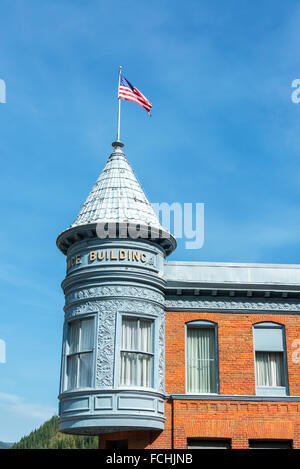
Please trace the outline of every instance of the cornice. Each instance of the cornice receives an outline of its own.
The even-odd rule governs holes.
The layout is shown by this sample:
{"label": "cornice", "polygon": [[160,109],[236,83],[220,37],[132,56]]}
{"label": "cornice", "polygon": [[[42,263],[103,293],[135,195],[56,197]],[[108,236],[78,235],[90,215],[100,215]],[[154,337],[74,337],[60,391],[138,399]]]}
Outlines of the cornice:
{"label": "cornice", "polygon": [[205,297],[193,298],[181,296],[179,297],[167,297],[165,303],[166,310],[179,311],[188,311],[192,310],[203,311],[213,311],[234,312],[247,311],[257,313],[263,312],[282,313],[289,313],[300,314],[300,300],[274,300],[259,298],[255,299],[223,298],[215,298]]}

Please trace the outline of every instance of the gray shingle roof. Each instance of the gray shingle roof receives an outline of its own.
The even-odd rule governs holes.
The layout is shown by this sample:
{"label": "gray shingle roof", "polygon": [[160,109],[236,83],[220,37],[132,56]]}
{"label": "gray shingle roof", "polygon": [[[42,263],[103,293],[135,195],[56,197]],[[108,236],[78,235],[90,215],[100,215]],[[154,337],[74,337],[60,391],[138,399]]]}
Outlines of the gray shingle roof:
{"label": "gray shingle roof", "polygon": [[131,167],[122,150],[123,144],[120,142],[113,142],[114,150],[86,200],[81,209],[75,221],[70,227],[75,227],[81,225],[85,225],[89,223],[109,222],[141,224],[161,229],[159,221],[141,186],[137,180]]}
{"label": "gray shingle roof", "polygon": [[160,225],[159,220],[152,206],[145,195],[141,186],[137,180],[122,150],[123,142],[113,142],[114,151],[109,157],[105,167],[101,173],[80,211],[73,224],[59,235],[57,239],[57,247],[66,255],[69,248],[75,243],[84,239],[102,238],[102,231],[97,229],[102,226],[105,228],[105,239],[107,236],[106,226],[108,225],[109,237],[116,238],[120,233],[121,238],[128,237],[149,239],[163,249],[167,256],[176,248],[176,240],[169,232]]}

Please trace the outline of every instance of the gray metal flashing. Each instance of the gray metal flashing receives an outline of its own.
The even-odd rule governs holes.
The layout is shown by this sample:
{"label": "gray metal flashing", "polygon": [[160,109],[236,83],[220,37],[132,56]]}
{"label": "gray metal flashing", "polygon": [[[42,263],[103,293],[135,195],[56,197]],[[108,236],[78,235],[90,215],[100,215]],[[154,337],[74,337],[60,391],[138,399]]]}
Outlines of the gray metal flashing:
{"label": "gray metal flashing", "polygon": [[286,264],[264,263],[243,263],[223,262],[219,262],[197,261],[166,261],[166,265],[176,266],[176,265],[180,266],[189,265],[187,266],[216,267],[233,267],[237,268],[244,267],[251,267],[264,268],[266,267],[282,269],[283,268],[291,268],[300,269],[300,264]]}
{"label": "gray metal flashing", "polygon": [[246,264],[195,262],[165,261],[164,271],[167,284],[167,290],[174,289],[195,289],[199,290],[203,289],[241,291],[245,290],[250,291],[283,291],[281,292],[295,291],[300,293],[300,265],[293,264],[289,265],[273,264]]}
{"label": "gray metal flashing", "polygon": [[[88,395],[92,396],[95,395],[100,395],[104,394],[105,396],[108,392],[111,394],[120,394],[120,388],[111,388],[109,389],[88,389]],[[60,399],[65,398],[69,398],[82,396],[86,391],[78,390],[68,390],[70,391],[65,391],[59,394],[58,397]],[[134,390],[135,395],[143,396],[145,391],[135,388],[130,388],[126,389],[122,388],[122,395],[131,395]],[[165,393],[162,393],[156,390],[147,389],[147,395],[162,398],[162,400],[165,396]]]}
{"label": "gray metal flashing", "polygon": [[70,417],[60,417],[59,424],[59,430],[64,433],[88,435],[93,435],[132,430],[163,430],[164,426],[165,418],[152,415],[122,415],[118,413],[115,413],[110,415],[108,414],[103,416],[95,414]]}

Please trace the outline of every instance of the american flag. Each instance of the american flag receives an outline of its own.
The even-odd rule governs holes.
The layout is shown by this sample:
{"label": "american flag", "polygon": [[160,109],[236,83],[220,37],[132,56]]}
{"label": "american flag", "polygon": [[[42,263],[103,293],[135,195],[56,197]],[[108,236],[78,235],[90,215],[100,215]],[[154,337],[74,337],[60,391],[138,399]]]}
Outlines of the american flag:
{"label": "american flag", "polygon": [[120,99],[129,100],[137,103],[145,109],[151,117],[150,111],[152,106],[152,105],[150,101],[135,87],[121,74],[120,77],[120,81],[118,93],[118,98]]}

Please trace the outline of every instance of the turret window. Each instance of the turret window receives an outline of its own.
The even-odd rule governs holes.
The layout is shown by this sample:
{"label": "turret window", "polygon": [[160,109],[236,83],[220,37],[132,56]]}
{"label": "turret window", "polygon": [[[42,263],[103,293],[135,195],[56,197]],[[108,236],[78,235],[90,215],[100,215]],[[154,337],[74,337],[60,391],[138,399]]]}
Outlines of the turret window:
{"label": "turret window", "polygon": [[147,319],[143,319],[130,317],[122,317],[121,357],[120,378],[121,386],[153,387],[153,321]]}
{"label": "turret window", "polygon": [[67,346],[67,390],[70,390],[79,388],[92,387],[92,382],[93,353],[94,341],[94,318],[89,318],[70,322],[69,324]]}

